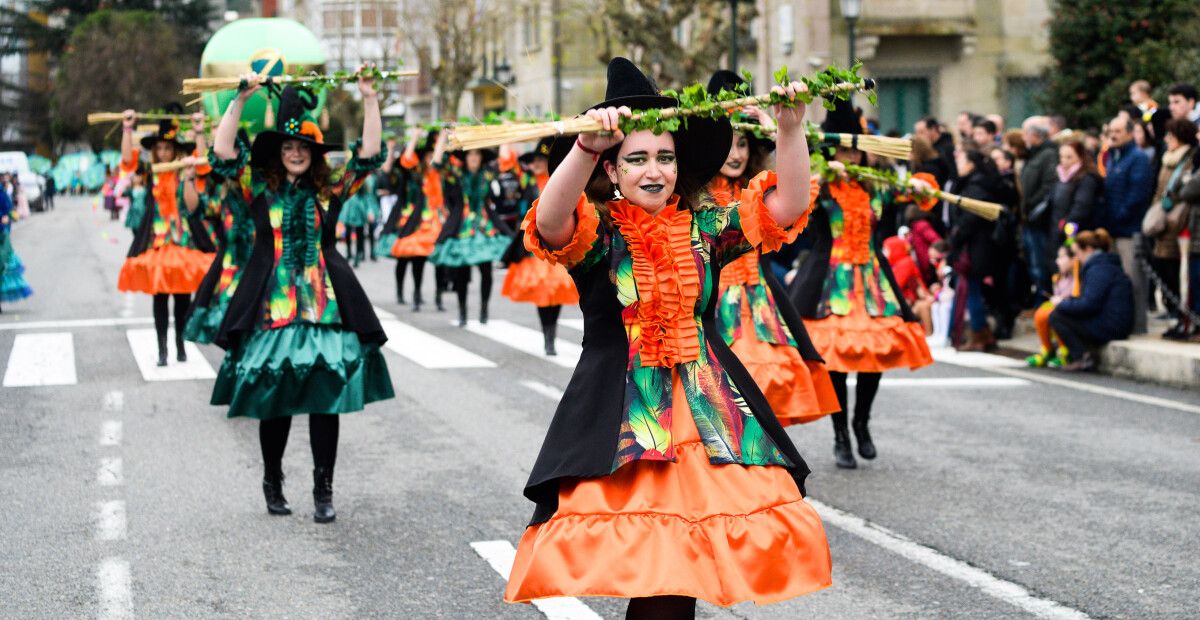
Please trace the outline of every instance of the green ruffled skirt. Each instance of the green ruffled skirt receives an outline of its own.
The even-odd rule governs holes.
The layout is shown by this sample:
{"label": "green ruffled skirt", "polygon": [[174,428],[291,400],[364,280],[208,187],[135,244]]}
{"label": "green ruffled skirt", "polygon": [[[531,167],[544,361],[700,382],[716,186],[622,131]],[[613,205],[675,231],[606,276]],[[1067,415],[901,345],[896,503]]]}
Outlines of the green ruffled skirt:
{"label": "green ruffled skirt", "polygon": [[498,235],[492,236],[481,234],[476,234],[463,238],[452,238],[441,242],[436,245],[430,259],[433,264],[446,267],[457,267],[470,266],[497,261],[506,251],[511,241],[508,237]]}
{"label": "green ruffled skirt", "polygon": [[228,305],[228,299],[221,299],[221,295],[214,295],[217,299],[212,306],[204,307],[195,307],[185,326],[184,335],[185,340],[201,344],[209,344],[213,343],[218,333]]}
{"label": "green ruffled skirt", "polygon": [[379,236],[373,248],[373,255],[377,258],[392,258],[391,254],[391,250],[398,238],[397,233],[387,233]]}
{"label": "green ruffled skirt", "polygon": [[355,333],[343,330],[340,326],[296,323],[281,328],[256,331],[239,346],[227,353],[216,380],[211,400],[212,405],[229,405],[228,417],[244,417],[266,419],[305,414],[337,414],[361,411],[369,403],[394,397],[394,391],[384,358],[377,345],[363,345]]}

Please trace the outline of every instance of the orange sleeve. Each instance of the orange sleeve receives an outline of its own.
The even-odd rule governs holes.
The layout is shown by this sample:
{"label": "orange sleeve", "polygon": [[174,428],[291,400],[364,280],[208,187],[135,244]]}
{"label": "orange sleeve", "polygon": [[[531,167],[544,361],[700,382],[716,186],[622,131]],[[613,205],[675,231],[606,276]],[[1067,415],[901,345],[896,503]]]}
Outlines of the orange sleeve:
{"label": "orange sleeve", "polygon": [[508,145],[501,145],[498,161],[498,167],[501,172],[507,172],[516,168],[518,161],[518,154]]}
{"label": "orange sleeve", "polygon": [[206,176],[212,172],[212,168],[208,161],[207,153],[197,149],[191,154],[195,157],[200,159],[203,163],[197,165],[195,169],[197,176],[202,177]]}
{"label": "orange sleeve", "polygon": [[134,147],[131,152],[131,162],[119,161],[119,173],[123,175],[133,174],[137,169],[138,164],[140,160],[140,149]]}
{"label": "orange sleeve", "polygon": [[401,166],[406,169],[414,169],[419,163],[419,159],[413,150],[406,149],[399,160]]}
{"label": "orange sleeve", "polygon": [[[921,180],[931,185],[934,191],[940,190],[940,186],[935,178],[931,173],[920,172],[913,175],[913,178]],[[923,211],[929,211],[935,207],[938,202],[938,197],[932,196],[921,199],[916,203],[919,209]]]}
{"label": "orange sleeve", "polygon": [[757,174],[742,192],[738,208],[742,232],[751,245],[767,252],[778,251],[784,244],[793,242],[807,225],[812,204],[819,191],[819,183],[815,177],[810,182],[810,197],[809,202],[802,214],[796,221],[786,228],[778,224],[768,210],[765,203],[766,194],[777,186],[778,180],[775,172],[769,170]]}
{"label": "orange sleeve", "polygon": [[556,250],[545,247],[542,239],[536,228],[536,216],[540,198],[535,200],[523,221],[525,247],[540,259],[571,268],[583,261],[595,244],[598,237],[599,218],[595,206],[588,201],[585,196],[581,195],[575,208],[576,226],[571,240],[563,247]]}

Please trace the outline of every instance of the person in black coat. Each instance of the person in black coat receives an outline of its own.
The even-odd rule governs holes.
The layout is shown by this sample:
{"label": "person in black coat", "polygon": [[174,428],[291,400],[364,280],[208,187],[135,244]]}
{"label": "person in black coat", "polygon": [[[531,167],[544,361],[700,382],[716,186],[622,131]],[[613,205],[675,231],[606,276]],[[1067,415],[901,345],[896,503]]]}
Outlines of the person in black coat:
{"label": "person in black coat", "polygon": [[1082,263],[1080,296],[1070,298],[1054,298],[1055,308],[1050,317],[1050,324],[1068,351],[1071,362],[1063,369],[1070,370],[1093,370],[1097,365],[1095,349],[1113,340],[1127,339],[1133,329],[1133,292],[1131,280],[1124,272],[1118,255],[1111,253],[1112,239],[1105,229],[1081,232],[1075,239],[1076,255]]}
{"label": "person in black coat", "polygon": [[[979,351],[994,347],[995,342],[987,320],[987,304],[985,300],[985,286],[992,287],[999,265],[1000,249],[994,239],[995,223],[961,209],[955,219],[955,225],[950,235],[951,253],[956,257],[953,262],[966,280],[967,309],[970,317],[971,339],[961,350]],[[956,162],[961,196],[992,202],[1001,202],[1003,194],[1002,182],[992,160],[978,149],[956,151]]]}
{"label": "person in black coat", "polygon": [[1098,173],[1093,159],[1088,155],[1085,147],[1081,141],[1073,140],[1062,145],[1059,149],[1058,181],[1051,192],[1050,205],[1055,246],[1060,246],[1066,239],[1065,227],[1067,223],[1075,223],[1079,230],[1090,230],[1095,227],[1096,213],[1103,196],[1103,182]]}

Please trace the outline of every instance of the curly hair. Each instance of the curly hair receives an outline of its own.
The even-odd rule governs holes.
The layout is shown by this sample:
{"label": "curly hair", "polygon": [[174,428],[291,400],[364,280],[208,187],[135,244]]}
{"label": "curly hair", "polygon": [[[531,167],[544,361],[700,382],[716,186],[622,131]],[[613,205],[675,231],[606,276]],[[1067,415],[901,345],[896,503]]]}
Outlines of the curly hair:
{"label": "curly hair", "polygon": [[[311,155],[309,168],[300,179],[307,179],[316,190],[319,197],[324,200],[329,198],[330,184],[330,170],[323,155],[310,150]],[[277,191],[287,178],[287,171],[282,161],[282,157],[276,157],[269,160],[263,172],[268,188],[273,192]]]}

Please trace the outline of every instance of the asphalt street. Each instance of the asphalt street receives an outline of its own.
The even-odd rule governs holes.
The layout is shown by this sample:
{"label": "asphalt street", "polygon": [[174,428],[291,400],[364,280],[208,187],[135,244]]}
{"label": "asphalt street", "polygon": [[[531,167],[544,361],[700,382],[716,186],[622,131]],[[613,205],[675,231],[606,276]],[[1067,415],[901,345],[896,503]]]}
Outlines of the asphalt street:
{"label": "asphalt street", "polygon": [[[12,238],[36,295],[0,313],[0,497],[0,541],[9,569],[0,573],[0,616],[11,618],[540,618],[545,612],[533,606],[503,604],[504,577],[471,546],[478,541],[517,542],[533,508],[520,493],[571,368],[521,350],[516,341],[538,327],[534,308],[501,299],[498,272],[489,328],[463,330],[452,324],[454,297],[447,296],[448,313],[396,304],[391,260],[363,263],[358,276],[395,334],[419,329],[423,350],[404,355],[405,341],[393,337],[385,354],[398,397],[343,419],[335,485],[336,524],[311,522],[311,458],[304,419],[296,420],[284,465],[293,517],[269,517],[264,510],[256,422],[226,419],[224,409],[207,405],[213,380],[199,377],[220,365],[222,351],[201,346],[201,360],[171,376],[142,374],[132,332],[151,328],[149,296],[118,294],[115,280],[131,235],[86,198],[60,198],[58,209],[16,224]],[[1195,618],[1200,594],[1200,394],[1108,378],[1025,370],[998,356],[939,356],[943,361],[921,371],[888,373],[875,406],[873,431],[881,457],[850,472],[835,469],[831,428],[825,421],[788,430],[813,471],[807,488],[825,520],[834,564],[834,587],[774,606],[700,607],[703,618]],[[560,617],[623,618],[624,601],[585,598]],[[578,344],[577,309],[566,309],[560,339]],[[481,363],[429,363],[429,355],[449,361],[461,348]],[[477,317],[478,294],[471,293],[472,317]]]}

